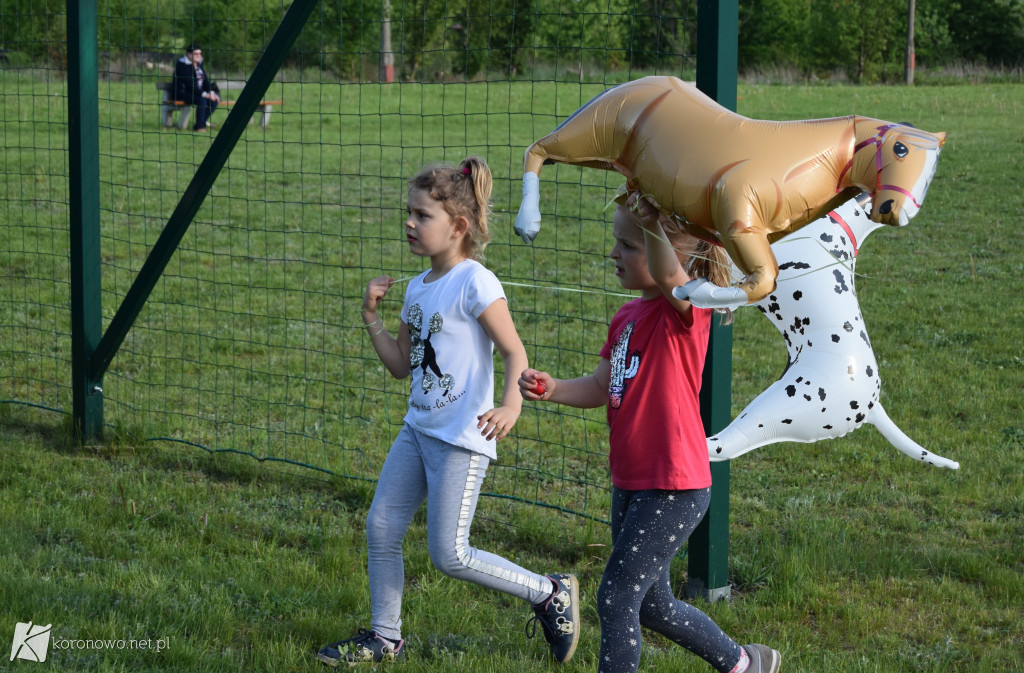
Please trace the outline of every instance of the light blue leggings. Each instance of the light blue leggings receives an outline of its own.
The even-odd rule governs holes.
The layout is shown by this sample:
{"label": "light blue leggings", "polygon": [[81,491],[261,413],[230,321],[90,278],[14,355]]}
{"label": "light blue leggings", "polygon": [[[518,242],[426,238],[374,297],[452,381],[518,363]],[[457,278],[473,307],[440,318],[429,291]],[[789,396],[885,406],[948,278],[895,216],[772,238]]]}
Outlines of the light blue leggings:
{"label": "light blue leggings", "polygon": [[487,457],[427,436],[405,425],[394,442],[385,461],[366,522],[372,618],[371,628],[384,637],[394,640],[401,639],[401,606],[404,577],[402,542],[412,518],[425,499],[427,503],[428,548],[431,560],[438,569],[452,577],[497,590],[535,604],[546,600],[553,591],[552,580],[524,569],[499,556],[469,546],[470,527],[489,460]]}

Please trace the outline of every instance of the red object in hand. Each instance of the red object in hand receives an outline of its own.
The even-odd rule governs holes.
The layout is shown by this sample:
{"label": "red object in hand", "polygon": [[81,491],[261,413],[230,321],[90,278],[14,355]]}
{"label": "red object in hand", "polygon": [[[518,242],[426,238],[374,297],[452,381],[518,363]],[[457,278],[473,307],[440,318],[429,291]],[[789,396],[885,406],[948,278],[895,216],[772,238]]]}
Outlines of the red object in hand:
{"label": "red object in hand", "polygon": [[546,386],[543,380],[538,379],[535,384],[534,387],[530,389],[530,392],[534,394],[539,396],[543,396],[546,392]]}

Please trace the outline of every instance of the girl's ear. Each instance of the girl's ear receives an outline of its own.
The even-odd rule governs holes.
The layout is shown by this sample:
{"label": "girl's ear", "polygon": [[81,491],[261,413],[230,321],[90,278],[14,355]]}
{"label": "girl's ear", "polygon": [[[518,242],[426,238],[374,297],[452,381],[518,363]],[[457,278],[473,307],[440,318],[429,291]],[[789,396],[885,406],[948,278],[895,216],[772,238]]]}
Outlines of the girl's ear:
{"label": "girl's ear", "polygon": [[453,219],[453,235],[458,238],[466,235],[468,232],[470,224],[468,220],[465,216],[460,216]]}

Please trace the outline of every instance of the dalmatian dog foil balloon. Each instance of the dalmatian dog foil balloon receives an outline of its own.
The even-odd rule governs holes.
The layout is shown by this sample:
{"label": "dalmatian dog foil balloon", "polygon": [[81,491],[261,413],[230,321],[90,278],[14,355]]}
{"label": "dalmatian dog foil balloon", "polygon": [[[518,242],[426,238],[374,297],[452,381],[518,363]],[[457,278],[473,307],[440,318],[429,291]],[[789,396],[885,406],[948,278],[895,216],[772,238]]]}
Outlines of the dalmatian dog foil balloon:
{"label": "dalmatian dog foil balloon", "polygon": [[707,440],[711,461],[729,460],[765,445],[781,442],[811,442],[843,436],[866,423],[872,424],[895,448],[913,459],[949,469],[958,469],[960,464],[930,452],[913,441],[888,417],[880,402],[881,382],[877,363],[868,335],[854,287],[854,269],[858,251],[867,235],[881,226],[870,218],[866,209],[872,205],[865,193],[772,246],[780,268],[776,290],[755,305],[781,333],[788,351],[788,365],[780,378],[756,398],[727,427]]}
{"label": "dalmatian dog foil balloon", "polygon": [[692,85],[673,77],[652,75],[608,89],[577,110],[551,133],[530,145],[524,156],[523,197],[514,230],[528,243],[540,232],[539,177],[543,165],[556,162],[616,171],[626,177],[629,191],[639,191],[664,213],[676,215],[693,235],[722,245],[744,276],[737,285],[722,289],[700,277],[673,291],[676,297],[705,308],[732,308],[759,301],[775,289],[778,267],[770,244],[814,221],[864,189],[877,205],[870,219],[883,224],[904,225],[920,210],[947,134],[925,132],[909,126],[856,115],[826,119],[781,122],[749,119],[722,107]]}

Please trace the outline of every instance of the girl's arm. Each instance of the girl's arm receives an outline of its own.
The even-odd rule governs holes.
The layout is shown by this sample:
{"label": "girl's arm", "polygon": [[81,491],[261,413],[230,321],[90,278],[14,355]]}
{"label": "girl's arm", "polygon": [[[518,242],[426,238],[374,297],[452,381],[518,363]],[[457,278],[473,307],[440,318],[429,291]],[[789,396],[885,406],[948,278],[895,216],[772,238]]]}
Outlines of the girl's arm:
{"label": "girl's arm", "polygon": [[676,299],[672,293],[673,288],[687,284],[691,279],[682,266],[674,248],[669,241],[660,221],[663,216],[647,199],[634,192],[628,196],[624,205],[634,210],[644,232],[648,270],[663,294],[680,314],[686,314],[690,309],[691,305],[689,301]]}
{"label": "girl's arm", "polygon": [[[607,404],[611,368],[609,360],[602,358],[593,374],[573,379],[554,379],[549,373],[527,368],[521,373],[518,383],[521,394],[525,399],[550,401],[578,408],[595,408]],[[540,382],[541,388],[537,387]]]}
{"label": "girl's arm", "polygon": [[397,338],[393,338],[376,312],[382,300],[395,281],[387,276],[381,276],[370,281],[361,308],[362,319],[368,330],[372,344],[379,358],[394,378],[401,379],[410,375],[410,358],[411,340],[407,324],[401,321]]}
{"label": "girl's arm", "polygon": [[511,431],[521,412],[522,402],[512,373],[526,368],[528,364],[527,354],[514,326],[506,300],[500,298],[489,305],[477,319],[492,341],[502,358],[504,366],[504,387],[500,406],[490,410],[478,417],[478,428],[487,439],[495,438],[500,441]]}

